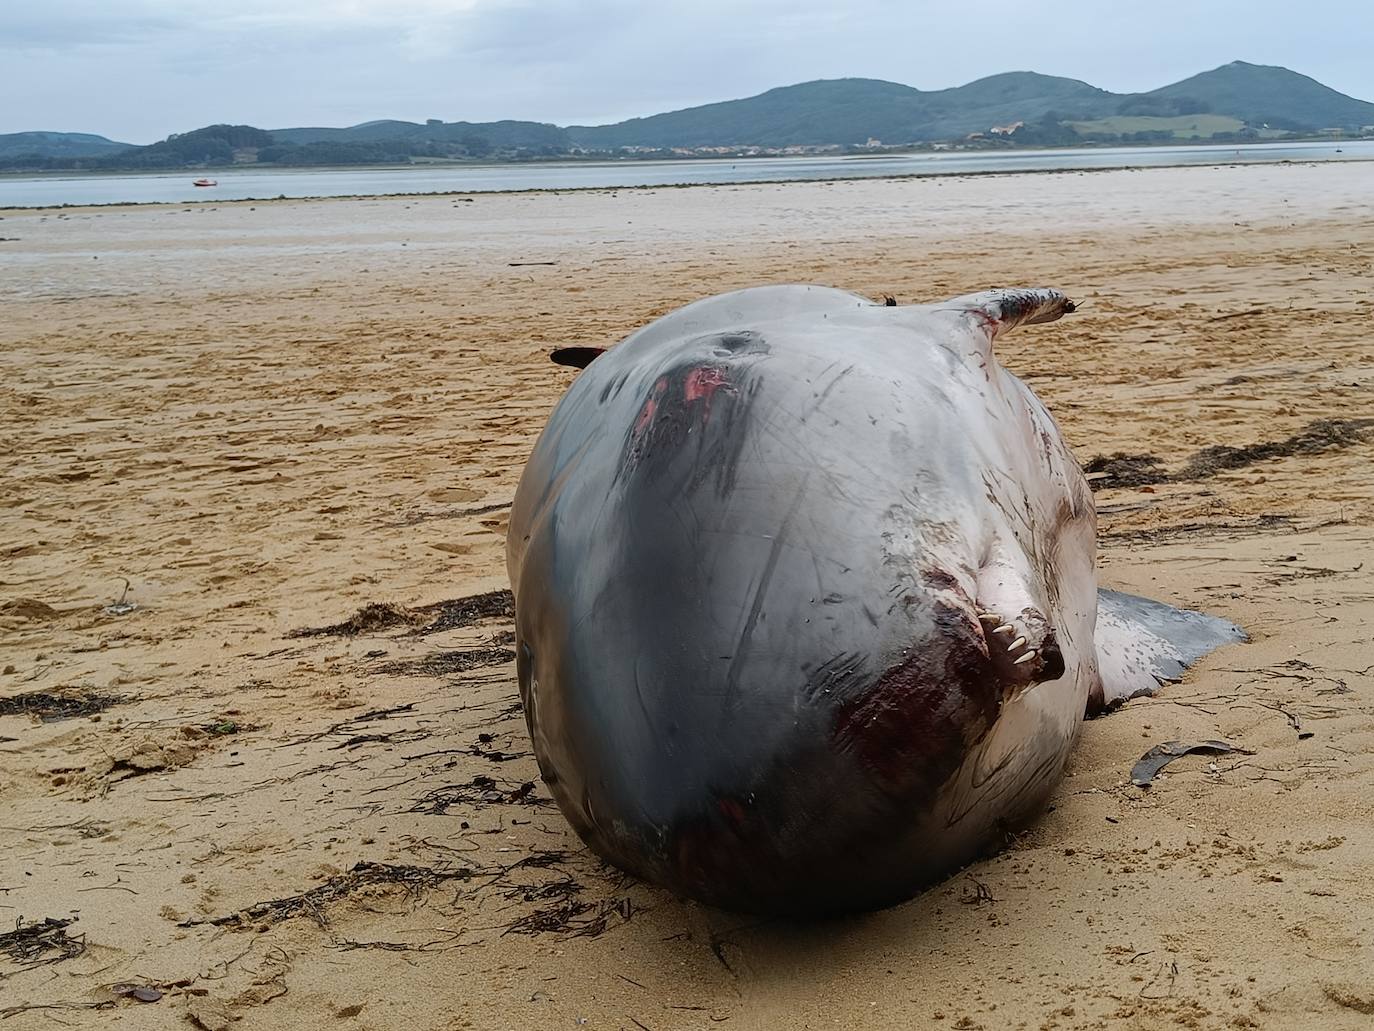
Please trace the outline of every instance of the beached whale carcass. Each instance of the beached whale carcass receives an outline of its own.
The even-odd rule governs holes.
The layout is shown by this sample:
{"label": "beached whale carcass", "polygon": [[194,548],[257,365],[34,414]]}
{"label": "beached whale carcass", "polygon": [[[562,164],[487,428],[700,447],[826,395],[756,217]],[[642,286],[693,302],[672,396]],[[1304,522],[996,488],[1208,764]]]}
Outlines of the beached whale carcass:
{"label": "beached whale carcass", "polygon": [[607,352],[573,348],[563,359],[586,367],[554,411],[521,478],[510,522],[507,565],[515,597],[518,677],[530,734],[543,778],[576,831],[607,860],[684,895],[729,908],[793,914],[852,911],[896,902],[975,856],[1039,810],[1058,779],[1086,711],[1152,689],[1199,655],[1242,634],[1229,622],[1098,589],[1094,567],[1095,510],[1086,482],[1043,404],[994,358],[994,340],[1019,324],[1049,322],[1074,309],[1064,294],[1048,289],[992,291],[925,306],[887,306],[837,289],[782,285],[702,299],[652,323]]}

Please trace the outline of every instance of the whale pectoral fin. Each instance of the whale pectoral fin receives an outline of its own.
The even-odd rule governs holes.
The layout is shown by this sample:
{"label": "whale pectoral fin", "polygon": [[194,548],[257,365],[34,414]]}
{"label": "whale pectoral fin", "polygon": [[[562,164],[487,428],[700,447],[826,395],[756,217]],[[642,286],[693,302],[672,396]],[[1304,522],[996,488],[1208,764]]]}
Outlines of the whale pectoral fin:
{"label": "whale pectoral fin", "polygon": [[993,290],[957,297],[937,307],[962,309],[978,320],[990,340],[1023,324],[1034,324],[1053,321],[1076,310],[1076,304],[1060,291],[1052,288],[1010,288]]}
{"label": "whale pectoral fin", "polygon": [[556,349],[550,354],[550,358],[555,364],[584,369],[594,360],[605,352],[605,348],[590,346],[571,346]]}
{"label": "whale pectoral fin", "polygon": [[1088,713],[1106,711],[1133,697],[1153,694],[1161,684],[1178,681],[1189,664],[1225,644],[1248,640],[1244,631],[1226,620],[1125,593],[1099,589],[1095,642],[1102,685],[1101,693],[1089,697]]}

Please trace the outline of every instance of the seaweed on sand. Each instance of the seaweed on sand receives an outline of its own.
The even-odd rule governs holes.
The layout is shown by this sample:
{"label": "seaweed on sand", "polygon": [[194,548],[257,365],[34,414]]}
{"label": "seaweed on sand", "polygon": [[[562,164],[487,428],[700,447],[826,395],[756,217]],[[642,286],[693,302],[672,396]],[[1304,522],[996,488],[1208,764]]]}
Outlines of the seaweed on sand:
{"label": "seaweed on sand", "polygon": [[1153,455],[1118,453],[1092,456],[1083,466],[1093,488],[1140,486],[1161,483],[1205,480],[1223,472],[1249,467],[1275,458],[1309,455],[1352,447],[1367,440],[1374,425],[1374,418],[1315,420],[1285,439],[1266,441],[1240,447],[1212,445],[1195,452],[1181,468],[1173,473],[1164,468],[1161,460]]}
{"label": "seaweed on sand", "polygon": [[341,622],[319,627],[297,629],[286,635],[291,638],[303,638],[323,636],[343,636],[354,637],[404,626],[413,627],[411,633],[416,636],[424,636],[447,630],[472,626],[484,620],[497,618],[514,619],[513,599],[510,590],[497,590],[476,595],[442,601],[411,609],[394,603],[369,603]]}
{"label": "seaweed on sand", "polygon": [[26,924],[20,917],[13,930],[0,933],[0,952],[22,967],[29,968],[58,962],[80,956],[86,951],[85,935],[71,935],[67,929],[77,918],[54,918],[50,917],[38,922]]}

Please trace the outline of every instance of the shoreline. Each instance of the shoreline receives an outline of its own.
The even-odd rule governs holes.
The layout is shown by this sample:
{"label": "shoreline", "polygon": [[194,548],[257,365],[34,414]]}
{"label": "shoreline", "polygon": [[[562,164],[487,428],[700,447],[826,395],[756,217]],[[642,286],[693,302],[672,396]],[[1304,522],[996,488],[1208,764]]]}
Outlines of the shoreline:
{"label": "shoreline", "polygon": [[973,148],[931,147],[921,148],[791,155],[781,154],[698,155],[684,156],[560,156],[509,161],[424,159],[403,164],[393,163],[283,166],[248,164],[208,165],[161,169],[118,168],[104,169],[0,169],[0,183],[7,178],[42,178],[169,177],[200,173],[217,173],[263,170],[278,174],[355,171],[397,171],[459,168],[488,169],[494,168],[567,167],[679,164],[781,160],[830,160],[875,161],[939,154],[966,155],[1020,155],[1042,153],[1097,152],[1119,150],[1200,149],[1210,147],[1242,150],[1250,148],[1328,144],[1338,147],[1344,144],[1374,143],[1374,135],[1345,138],[1310,136],[1284,140],[1270,139],[1223,141],[1200,138],[1183,138],[1167,140]]}
{"label": "shoreline", "polygon": [[480,190],[456,190],[259,197],[210,198],[175,201],[128,201],[0,206],[0,212],[70,211],[85,209],[182,207],[190,205],[223,205],[431,198],[466,198],[533,195],[590,195],[634,191],[715,189],[775,185],[817,185],[858,182],[889,183],[916,180],[956,180],[1033,176],[1054,176],[1189,169],[1227,169],[1284,165],[1296,167],[1307,167],[1374,162],[1372,153],[1369,157],[1352,157],[1339,160],[1304,160],[1288,158],[1265,160],[1167,163],[1163,164],[1102,166],[1082,168],[979,170],[943,172],[918,172],[877,175],[831,176],[812,178],[771,178],[728,181],[597,186],[542,187]]}

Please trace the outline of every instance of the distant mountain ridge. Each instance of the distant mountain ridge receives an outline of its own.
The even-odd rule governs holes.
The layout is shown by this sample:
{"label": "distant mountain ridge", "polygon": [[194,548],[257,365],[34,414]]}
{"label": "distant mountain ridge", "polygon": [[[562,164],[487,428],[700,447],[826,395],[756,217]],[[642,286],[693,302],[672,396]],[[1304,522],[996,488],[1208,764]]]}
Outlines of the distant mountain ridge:
{"label": "distant mountain ridge", "polygon": [[923,91],[882,80],[862,79],[822,80],[774,89],[754,97],[691,108],[604,126],[572,126],[567,130],[576,144],[585,148],[636,147],[774,146],[863,143],[870,138],[893,144],[953,139],[1021,121],[1034,123],[1053,115],[1059,121],[1089,120],[1119,115],[1169,116],[1205,113],[1231,116],[1251,125],[1314,131],[1332,127],[1362,128],[1374,124],[1374,104],[1350,98],[1289,69],[1236,62],[1147,93],[1116,94],[1077,80],[1022,71],[998,74],[947,90]]}
{"label": "distant mountain ridge", "polygon": [[860,79],[821,80],[773,89],[755,97],[692,108],[600,127],[572,126],[567,130],[576,144],[590,150],[621,147],[800,146],[864,144],[869,138],[892,144],[949,139],[1018,120],[1029,121],[1054,111],[1075,117],[1089,117],[1109,111],[1118,96],[1076,80],[1025,72],[1009,72],[981,79],[961,87],[929,92],[882,80]]}
{"label": "distant mountain ridge", "polygon": [[[1009,144],[1053,144],[1134,139],[1203,138],[1213,133],[1226,138],[1335,129],[1358,132],[1374,125],[1374,104],[1349,97],[1289,69],[1237,61],[1146,93],[1116,94],[1073,79],[1023,71],[1005,72],[945,90],[925,91],[889,81],[860,78],[820,80],[775,88],[753,97],[715,103],[599,126],[568,126],[508,120],[487,123],[380,120],[344,128],[298,127],[265,131],[245,126],[210,126],[141,148],[82,134],[28,133],[0,136],[0,161],[12,167],[173,167],[247,160],[278,164],[392,163],[428,159],[559,156],[578,152],[687,151],[717,148],[862,147],[875,140],[887,147],[994,136]],[[1180,117],[1211,115],[1205,126],[1176,127]]]}
{"label": "distant mountain ridge", "polygon": [[38,153],[55,156],[83,157],[105,155],[132,148],[133,144],[121,143],[94,134],[38,131],[0,134],[0,160],[27,154]]}
{"label": "distant mountain ridge", "polygon": [[566,131],[552,124],[509,120],[486,123],[428,121],[424,124],[392,120],[379,120],[347,128],[293,128],[270,130],[274,141],[282,144],[303,145],[328,142],[379,142],[399,140],[433,143],[473,140],[494,148],[538,148],[550,146],[566,147],[568,142]]}

